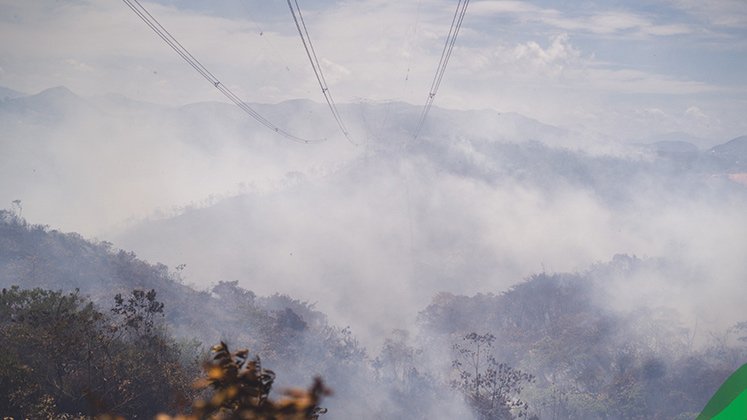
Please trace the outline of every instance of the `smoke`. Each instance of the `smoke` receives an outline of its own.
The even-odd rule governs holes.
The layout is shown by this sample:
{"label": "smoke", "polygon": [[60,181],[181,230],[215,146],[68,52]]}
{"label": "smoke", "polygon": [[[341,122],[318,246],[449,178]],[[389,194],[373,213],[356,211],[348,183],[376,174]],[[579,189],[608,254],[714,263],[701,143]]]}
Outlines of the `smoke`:
{"label": "smoke", "polygon": [[[191,114],[193,125],[173,136],[182,140],[180,158],[167,157],[158,164],[168,166],[171,159],[184,165],[181,170],[168,170],[161,181],[165,185],[183,185],[192,192],[209,191],[228,177],[226,165],[236,171],[233,180],[255,186],[211,203],[175,210],[175,217],[153,217],[151,221],[133,225],[117,236],[116,245],[169,265],[187,264],[182,277],[201,288],[222,280],[239,280],[241,285],[260,294],[285,293],[313,302],[338,325],[350,325],[370,350],[378,348],[389,331],[396,328],[414,328],[417,313],[440,290],[455,293],[500,292],[533,273],[582,271],[619,253],[666,259],[700,276],[688,283],[661,274],[624,285],[611,304],[621,307],[644,303],[674,307],[694,319],[718,302],[718,315],[708,312],[721,327],[739,319],[739,286],[746,272],[740,261],[747,224],[743,215],[744,191],[704,172],[672,170],[666,162],[630,153],[616,157],[548,147],[537,143],[507,143],[485,139],[485,132],[521,140],[542,137],[542,125],[501,134],[494,114],[482,126],[467,118],[474,115],[442,112],[450,121],[432,130],[424,141],[407,145],[406,128],[398,125],[413,108],[384,104],[368,106],[368,124],[375,120],[377,133],[356,149],[337,139],[337,144],[297,148],[257,141],[247,143],[216,113],[204,127],[197,114]],[[264,111],[291,115],[284,104]],[[160,186],[142,183],[139,197]],[[548,128],[546,138],[564,138]],[[213,174],[213,158],[224,166]],[[364,121],[353,129],[361,137]],[[214,133],[210,140],[202,139],[201,133]],[[354,116],[355,107],[347,107],[345,112]],[[165,202],[174,198],[153,194]],[[307,121],[297,129],[311,129]]]}
{"label": "smoke", "polygon": [[[533,273],[582,271],[619,253],[665,259],[692,272],[689,281],[660,274],[621,284],[609,304],[622,307],[644,303],[677,308],[690,323],[699,317],[723,327],[740,320],[741,283],[746,275],[742,259],[747,226],[744,189],[717,175],[717,168],[686,167],[630,149],[610,156],[602,151],[623,148],[608,142],[587,154],[572,133],[515,115],[437,110],[423,139],[413,143],[408,136],[418,107],[390,103],[349,105],[342,108],[359,147],[345,143],[319,103],[292,101],[273,106],[255,105],[268,118],[283,122],[290,131],[330,140],[318,145],[300,145],[272,136],[230,105],[215,103],[196,104],[176,109],[135,102],[116,96],[81,98],[63,88],[5,102],[1,193],[7,203],[20,199],[28,220],[109,240],[152,261],[187,266],[181,277],[201,289],[222,280],[235,280],[259,294],[285,293],[314,303],[338,325],[350,325],[369,349],[377,349],[391,329],[414,327],[416,315],[438,291],[457,293],[500,292]],[[541,139],[555,146],[528,141]]]}
{"label": "smoke", "polygon": [[[262,296],[281,292],[315,304],[335,325],[347,326],[373,356],[394,329],[418,331],[417,315],[439,291],[456,294],[499,293],[536,272],[582,272],[621,253],[663,262],[623,276],[611,277],[597,298],[603,306],[624,313],[640,308],[673,310],[684,327],[698,326],[697,342],[744,319],[744,281],[747,269],[743,261],[747,231],[747,193],[702,152],[697,159],[651,155],[650,150],[606,142],[589,151],[572,133],[513,114],[435,110],[432,123],[417,142],[409,137],[419,108],[399,103],[360,103],[341,107],[359,147],[345,142],[321,105],[301,100],[254,107],[292,131],[329,140],[317,145],[301,145],[276,138],[227,104],[207,103],[171,108],[136,102],[117,96],[83,98],[61,87],[32,96],[5,100],[0,115],[5,131],[0,159],[0,195],[8,204],[19,199],[25,217],[34,222],[105,239],[152,262],[162,262],[172,267],[186,264],[179,277],[201,290],[223,280],[234,281]],[[443,372],[450,359],[447,345],[443,353],[433,349],[420,361],[423,372]],[[396,399],[397,390],[377,386],[369,407],[403,407]],[[363,392],[365,380],[354,375],[344,392]],[[456,397],[433,410],[464,410],[464,404]],[[356,409],[341,402],[334,408],[341,413]]]}

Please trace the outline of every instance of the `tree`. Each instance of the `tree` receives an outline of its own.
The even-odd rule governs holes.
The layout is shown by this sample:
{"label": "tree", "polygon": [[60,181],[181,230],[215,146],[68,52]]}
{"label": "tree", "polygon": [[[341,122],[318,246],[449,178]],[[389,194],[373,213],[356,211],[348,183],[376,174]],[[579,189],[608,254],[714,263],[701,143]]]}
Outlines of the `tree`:
{"label": "tree", "polygon": [[[211,349],[211,360],[205,364],[206,376],[197,382],[196,387],[212,389],[212,395],[207,399],[198,399],[193,404],[191,414],[175,416],[172,420],[196,420],[200,419],[223,420],[287,420],[316,419],[328,411],[318,405],[324,396],[330,395],[331,391],[325,387],[320,378],[315,378],[312,386],[307,390],[287,390],[279,400],[273,401],[269,396],[276,374],[268,369],[263,368],[259,356],[249,357],[248,349],[231,353],[226,344],[222,342]],[[167,420],[172,418],[163,414],[158,420]]]}
{"label": "tree", "polygon": [[397,329],[392,332],[392,337],[386,339],[382,348],[380,355],[375,361],[374,368],[384,369],[380,372],[383,379],[400,383],[405,383],[409,375],[415,368],[415,357],[419,355],[422,351],[408,344],[409,338],[409,334],[406,330]]}
{"label": "tree", "polygon": [[159,318],[163,317],[164,304],[156,299],[157,292],[153,289],[147,291],[137,289],[132,291],[131,295],[125,300],[120,293],[114,296],[115,304],[111,311],[120,317],[120,327],[140,338],[146,338],[152,335],[157,327]]}
{"label": "tree", "polygon": [[480,420],[499,419],[509,419],[514,418],[512,412],[516,412],[518,417],[525,417],[528,409],[528,403],[517,398],[526,383],[534,382],[534,377],[497,360],[492,353],[493,344],[495,336],[488,333],[481,335],[473,332],[464,336],[462,341],[467,344],[457,343],[452,347],[456,354],[456,359],[451,363],[459,378],[452,381],[452,387],[461,391],[464,395],[477,416]]}
{"label": "tree", "polygon": [[188,360],[185,367],[182,352],[184,348],[178,345],[168,333],[163,323],[164,311],[164,304],[157,300],[157,292],[152,289],[147,291],[136,289],[125,299],[120,293],[115,296],[115,305],[111,310],[113,317],[110,329],[112,342],[117,346],[108,349],[109,361],[107,373],[117,386],[107,390],[107,397],[102,400],[101,409],[111,413],[122,414],[143,418],[152,417],[161,410],[176,411],[185,407],[194,393],[190,386],[197,374],[196,359]]}
{"label": "tree", "polygon": [[132,418],[149,418],[162,411],[177,411],[181,400],[188,400],[192,397],[190,369],[182,363],[182,350],[168,335],[165,329],[157,328],[156,316],[162,313],[163,307],[155,298],[155,292],[134,291],[131,300],[117,299],[112,316],[100,311],[78,292],[66,293],[39,289],[25,290],[13,287],[0,293],[0,342],[4,343],[0,356],[0,394],[8,398],[0,398],[0,415],[18,418],[49,418],[48,413],[77,415],[81,413],[93,416],[103,413],[111,413]]}
{"label": "tree", "polygon": [[100,361],[100,348],[102,341],[102,314],[76,292],[68,293],[56,292],[40,289],[22,290],[16,286],[9,289],[3,289],[0,295],[0,340],[3,344],[0,372],[0,394],[8,397],[0,400],[0,414],[18,417],[31,415],[41,406],[55,405],[61,410],[70,413],[87,412],[87,398],[98,385],[94,372]]}

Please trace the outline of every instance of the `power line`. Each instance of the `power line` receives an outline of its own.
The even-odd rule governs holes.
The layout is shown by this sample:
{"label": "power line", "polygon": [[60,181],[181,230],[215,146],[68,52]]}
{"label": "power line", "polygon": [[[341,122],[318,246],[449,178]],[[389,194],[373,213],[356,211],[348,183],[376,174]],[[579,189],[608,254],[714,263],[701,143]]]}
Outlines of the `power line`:
{"label": "power line", "polygon": [[343,134],[350,143],[355,144],[352,140],[346,127],[339,113],[335,102],[330,92],[308,32],[300,7],[297,0],[286,0],[288,4],[304,48],[310,61],[311,65],[321,89],[323,95],[327,103],[334,118]]}
{"label": "power line", "polygon": [[258,34],[264,41],[266,43],[266,47],[270,49],[272,53],[278,57],[282,63],[287,72],[292,72],[291,68],[292,66],[289,61],[283,54],[281,50],[279,49],[270,41],[269,36],[267,36],[268,32],[259,24],[257,19],[254,16],[246,2],[241,2],[243,9],[248,16],[251,22],[256,29]]}
{"label": "power line", "polygon": [[434,78],[427,98],[424,106],[419,116],[415,132],[413,138],[417,139],[424,125],[425,121],[434,101],[436,95],[440,87],[446,68],[451,57],[452,52],[470,0],[459,0],[452,20],[451,26],[449,30]]}
{"label": "power line", "polygon": [[242,110],[261,124],[278,134],[290,140],[301,143],[313,143],[322,141],[324,140],[310,140],[293,135],[274,124],[261,115],[247,104],[227,87],[215,76],[198,60],[167,30],[158,21],[138,0],[123,0],[124,3],[142,20],[169,46],[196,71],[208,81],[219,91]]}

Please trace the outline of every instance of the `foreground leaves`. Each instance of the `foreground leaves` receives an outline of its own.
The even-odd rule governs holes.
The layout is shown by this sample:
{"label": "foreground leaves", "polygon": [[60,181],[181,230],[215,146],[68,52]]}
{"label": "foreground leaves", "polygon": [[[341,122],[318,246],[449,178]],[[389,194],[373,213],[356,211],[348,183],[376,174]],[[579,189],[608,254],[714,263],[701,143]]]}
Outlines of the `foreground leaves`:
{"label": "foreground leaves", "polygon": [[192,414],[173,417],[166,415],[159,415],[156,420],[195,420],[200,419],[223,420],[252,420],[257,419],[268,420],[272,419],[285,420],[316,419],[328,411],[318,406],[324,396],[331,395],[331,391],[325,386],[320,378],[315,378],[309,390],[293,389],[285,391],[282,397],[276,401],[271,400],[269,396],[276,374],[271,370],[262,368],[259,356],[250,359],[248,350],[240,350],[231,354],[226,343],[222,342],[211,349],[211,360],[205,364],[206,377],[197,381],[194,386],[199,389],[210,389],[214,392],[210,398],[196,400],[192,408]]}

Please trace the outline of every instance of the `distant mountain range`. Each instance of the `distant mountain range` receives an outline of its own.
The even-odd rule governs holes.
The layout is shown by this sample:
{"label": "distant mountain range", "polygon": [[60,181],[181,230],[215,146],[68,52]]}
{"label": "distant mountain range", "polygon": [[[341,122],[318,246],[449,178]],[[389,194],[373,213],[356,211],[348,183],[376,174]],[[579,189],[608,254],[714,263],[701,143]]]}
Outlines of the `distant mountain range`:
{"label": "distant mountain range", "polygon": [[[231,195],[246,189],[266,189],[284,181],[288,173],[322,176],[365,156],[376,154],[399,155],[405,147],[419,148],[426,144],[444,148],[469,138],[489,143],[536,141],[560,145],[576,141],[574,134],[517,114],[488,111],[450,111],[435,107],[418,143],[410,139],[421,107],[400,103],[361,103],[340,105],[356,145],[349,144],[339,132],[325,105],[305,100],[292,100],[277,104],[249,104],[260,113],[292,133],[313,139],[328,139],[323,144],[299,145],[275,135],[229,103],[209,102],[173,107],[136,101],[119,95],[82,97],[61,86],[30,95],[3,88],[0,104],[0,150],[0,196],[7,202],[19,199],[24,203],[26,217],[92,235],[118,228],[129,218],[139,219],[157,211],[169,213],[172,209],[215,197]],[[49,211],[59,207],[62,197],[75,197],[65,202],[66,211]]]}
{"label": "distant mountain range", "polygon": [[[359,216],[368,215],[368,223],[390,213],[379,228],[404,242],[390,249],[399,258],[408,254],[407,247],[418,249],[418,241],[447,241],[434,234],[442,228],[420,226],[439,208],[446,213],[445,200],[458,207],[472,187],[455,185],[487,185],[483,194],[491,195],[508,188],[524,188],[551,197],[569,189],[581,191],[606,206],[624,205],[649,195],[657,198],[715,194],[739,184],[729,181],[731,175],[747,171],[743,137],[704,151],[676,134],[643,146],[615,145],[616,154],[588,152],[576,141],[579,134],[516,114],[485,110],[457,111],[434,108],[421,138],[413,142],[411,135],[420,107],[406,104],[362,102],[340,106],[358,146],[351,145],[342,138],[324,105],[301,99],[275,104],[251,104],[258,112],[294,133],[328,140],[320,145],[299,145],[275,136],[231,104],[214,102],[191,104],[178,108],[136,101],[119,95],[81,97],[61,86],[31,96],[12,92],[0,104],[0,149],[0,195],[7,203],[21,199],[25,218],[93,236],[120,231],[119,240],[148,257],[177,265],[188,253],[184,247],[201,247],[215,240],[211,233],[226,232],[222,245],[216,242],[215,252],[232,243],[224,239],[232,237],[242,246],[265,244],[269,249],[283,243],[265,219],[280,219],[290,229],[283,238],[317,234],[312,225],[347,207],[336,219],[354,225]],[[215,258],[212,263],[229,278],[236,278],[236,269]],[[238,265],[259,264],[268,255],[258,252]],[[480,252],[457,257],[481,267]],[[527,199],[513,191],[500,196],[509,201]],[[294,219],[306,220],[304,214],[318,218],[294,226]],[[433,276],[448,278],[448,271],[434,269]],[[292,267],[282,261],[280,273]],[[231,225],[241,216],[240,229]],[[155,236],[159,241],[142,239]]]}
{"label": "distant mountain range", "polygon": [[23,96],[26,96],[26,94],[17,91],[4,87],[0,86],[0,101],[5,101],[3,100],[11,99]]}
{"label": "distant mountain range", "polygon": [[707,153],[715,160],[719,162],[723,167],[727,168],[731,171],[747,172],[747,136],[741,136],[726,143],[711,148]]}

